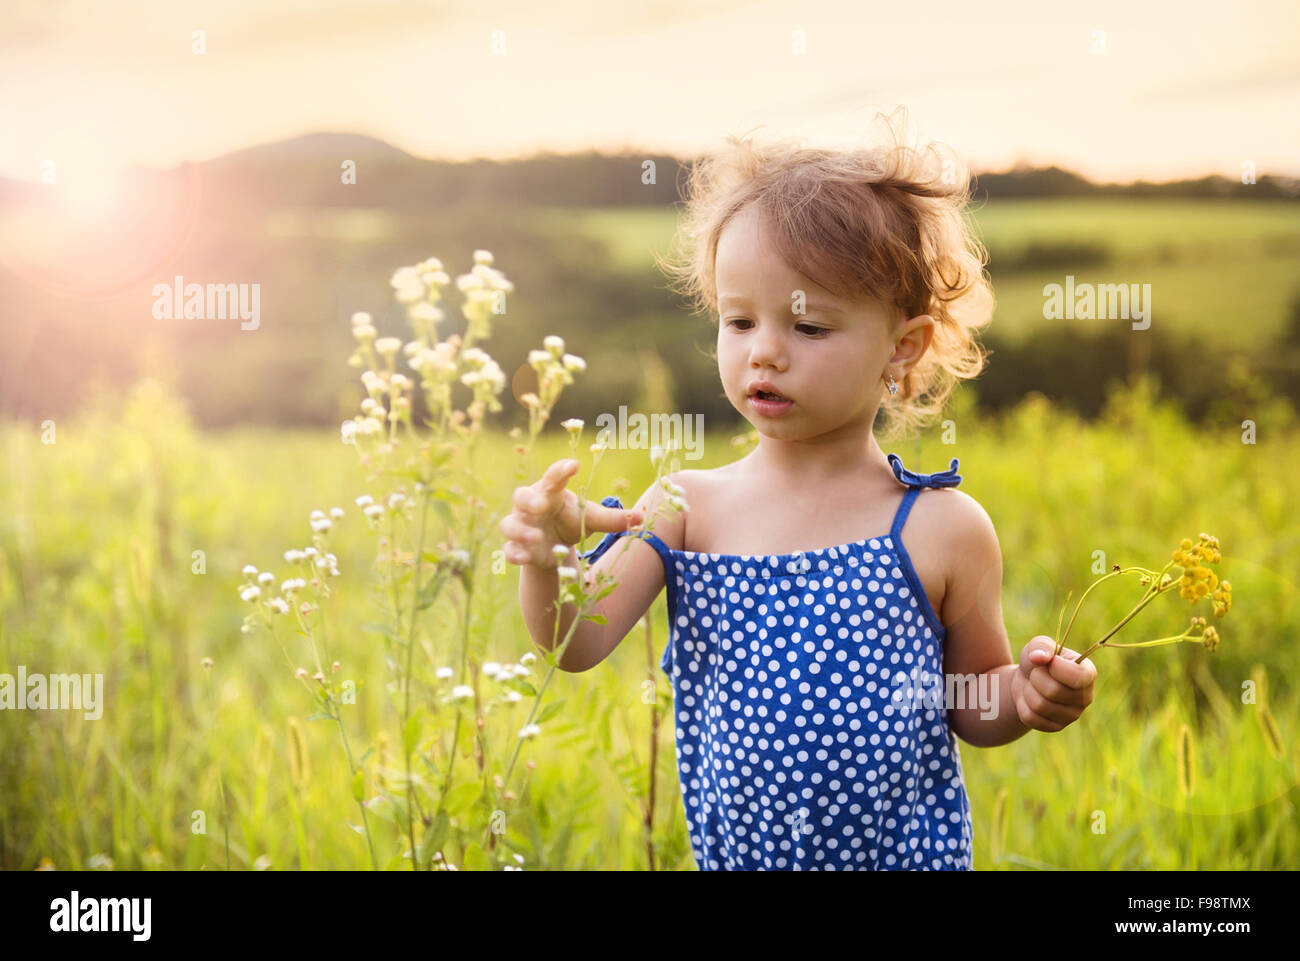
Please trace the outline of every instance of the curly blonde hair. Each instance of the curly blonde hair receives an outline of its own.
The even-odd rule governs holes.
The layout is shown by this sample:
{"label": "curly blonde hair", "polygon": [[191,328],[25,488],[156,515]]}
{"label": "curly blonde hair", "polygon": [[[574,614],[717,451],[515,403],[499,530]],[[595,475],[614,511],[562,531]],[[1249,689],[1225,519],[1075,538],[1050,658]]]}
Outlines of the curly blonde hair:
{"label": "curly blonde hair", "polygon": [[840,297],[874,297],[897,308],[896,324],[925,313],[936,320],[930,347],[902,380],[897,395],[882,394],[882,435],[894,438],[926,427],[941,412],[958,380],[975,378],[985,367],[988,352],[976,341],[976,331],[992,320],[994,296],[986,271],[987,251],[965,221],[971,173],[959,160],[945,161],[932,142],[923,150],[908,148],[893,125],[899,114],[905,131],[906,109],[901,107],[891,115],[881,114],[893,143],[884,147],[840,150],[807,147],[794,137],[759,143],[751,135],[727,137],[724,149],[695,161],[689,170],[684,217],[670,258],[656,257],[660,267],[673,280],[670,289],[689,300],[695,314],[708,314],[718,323],[715,261],[719,236],[736,213],[755,203],[782,257],[794,270]]}

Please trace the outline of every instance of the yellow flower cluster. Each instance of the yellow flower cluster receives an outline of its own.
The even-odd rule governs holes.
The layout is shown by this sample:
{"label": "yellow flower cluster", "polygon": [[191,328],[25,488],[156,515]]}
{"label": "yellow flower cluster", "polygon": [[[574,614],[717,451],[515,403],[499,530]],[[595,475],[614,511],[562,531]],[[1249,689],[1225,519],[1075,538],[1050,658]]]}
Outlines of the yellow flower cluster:
{"label": "yellow flower cluster", "polygon": [[1218,563],[1221,559],[1218,538],[1202,532],[1196,545],[1186,537],[1172,555],[1172,560],[1184,570],[1179,580],[1181,598],[1194,602],[1207,595],[1211,595],[1215,616],[1220,617],[1225,615],[1231,604],[1231,587],[1228,581],[1220,582],[1216,573],[1202,563]]}
{"label": "yellow flower cluster", "polygon": [[1220,637],[1215,627],[1211,626],[1207,626],[1206,617],[1193,617],[1191,620],[1191,627],[1200,627],[1202,631],[1201,639],[1205,647],[1212,652],[1216,650],[1220,641]]}

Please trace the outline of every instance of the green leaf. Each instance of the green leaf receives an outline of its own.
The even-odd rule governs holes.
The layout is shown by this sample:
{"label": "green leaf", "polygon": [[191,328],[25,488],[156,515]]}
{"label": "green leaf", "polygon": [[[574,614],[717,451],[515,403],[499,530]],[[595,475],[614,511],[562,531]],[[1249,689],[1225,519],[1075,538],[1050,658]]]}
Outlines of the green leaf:
{"label": "green leaf", "polygon": [[464,858],[464,868],[468,870],[483,871],[490,870],[490,864],[480,845],[475,841],[466,848]]}
{"label": "green leaf", "polygon": [[413,714],[406,722],[403,732],[403,740],[405,755],[412,753],[418,741],[420,732],[420,718],[418,714]]}
{"label": "green leaf", "polygon": [[477,782],[469,782],[455,787],[448,791],[443,801],[442,809],[450,816],[456,815],[476,801],[482,792],[482,785]]}
{"label": "green leaf", "polygon": [[361,802],[364,797],[364,772],[362,768],[358,767],[353,778],[352,791],[353,796],[356,801]]}
{"label": "green leaf", "polygon": [[419,849],[419,865],[423,868],[427,868],[430,863],[434,853],[441,850],[447,839],[450,827],[450,819],[445,811],[439,811],[435,817],[433,824],[425,831],[421,839]]}
{"label": "green leaf", "polygon": [[371,746],[362,756],[359,762],[359,766],[364,767],[365,762],[375,753],[375,748]]}
{"label": "green leaf", "polygon": [[324,720],[335,720],[332,714],[321,712],[317,712],[310,715],[306,718],[307,721]]}
{"label": "green leaf", "polygon": [[531,696],[536,697],[538,693],[534,686],[526,680],[518,679],[517,678],[516,683],[523,691]]}
{"label": "green leaf", "polygon": [[559,713],[565,703],[565,699],[559,699],[546,706],[536,718],[534,723],[542,724]]}
{"label": "green leaf", "polygon": [[584,615],[583,619],[593,621],[597,623],[604,624],[608,623],[607,619],[604,615],[598,614],[590,614]]}
{"label": "green leaf", "polygon": [[443,499],[435,499],[430,502],[433,507],[438,513],[448,527],[454,526],[454,520],[450,506]]}

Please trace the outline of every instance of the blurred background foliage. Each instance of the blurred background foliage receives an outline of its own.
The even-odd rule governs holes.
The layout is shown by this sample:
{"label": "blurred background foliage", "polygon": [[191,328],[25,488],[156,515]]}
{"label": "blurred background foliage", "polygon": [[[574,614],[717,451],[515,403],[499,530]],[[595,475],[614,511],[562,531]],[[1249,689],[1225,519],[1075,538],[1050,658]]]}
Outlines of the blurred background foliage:
{"label": "blurred background foliage", "polygon": [[[646,393],[650,368],[670,369],[673,381],[656,408],[704,415],[709,425],[740,423],[723,395],[709,353],[717,337],[713,319],[688,314],[653,261],[671,250],[686,162],[670,157],[581,155],[453,164],[417,159],[370,137],[320,134],[254,148],[165,174],[135,170],[129,188],[135,215],[93,228],[59,222],[40,186],[0,181],[0,412],[35,422],[75,411],[98,380],[121,389],[141,374],[173,374],[197,425],[331,425],[354,412],[362,394],[354,372],[335,362],[350,351],[350,314],[369,309],[383,333],[402,334],[404,320],[393,307],[387,280],[396,266],[438,255],[453,276],[469,269],[474,248],[488,248],[517,288],[486,347],[511,377],[546,334],[558,333],[591,367],[555,410],[556,419],[593,416]],[[1241,420],[1267,396],[1300,400],[1300,206],[1293,182],[1264,176],[1254,185],[1213,178],[1168,184],[1096,185],[1059,168],[979,174],[972,189],[971,225],[987,247],[998,307],[982,340],[994,355],[972,389],[981,408],[999,411],[1034,389],[1088,418],[1101,412],[1108,380],[1150,372],[1195,422]],[[1135,332],[1125,320],[1044,321],[1043,285],[1064,282],[1068,273],[1079,283],[1152,284],[1151,329]],[[179,275],[188,283],[260,284],[261,327],[242,331],[238,319],[154,320],[152,287]],[[343,161],[356,162],[357,183],[340,183]],[[456,301],[442,332],[464,328]],[[510,425],[526,423],[525,411],[515,404]],[[646,160],[654,163],[654,183],[643,183]],[[125,284],[98,283],[108,276],[137,278]]]}

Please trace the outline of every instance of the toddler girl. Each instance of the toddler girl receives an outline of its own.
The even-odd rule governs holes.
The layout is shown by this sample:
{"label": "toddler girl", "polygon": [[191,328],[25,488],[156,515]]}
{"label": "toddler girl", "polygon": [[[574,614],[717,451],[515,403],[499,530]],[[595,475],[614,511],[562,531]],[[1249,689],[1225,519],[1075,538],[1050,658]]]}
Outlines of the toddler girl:
{"label": "toddler girl", "polygon": [[[727,399],[758,432],[757,449],[723,468],[679,471],[652,484],[629,511],[614,497],[583,503],[565,486],[579,464],[559,460],[534,484],[514,491],[513,512],[500,522],[509,561],[522,565],[519,600],[530,635],[545,648],[554,642],[559,565],[582,569],[574,546],[583,530],[607,532],[596,548],[581,555],[593,575],[609,569],[618,585],[595,609],[606,622],[583,620],[562,654],[562,669],[585,672],[609,655],[666,586],[670,633],[660,664],[673,685],[678,775],[694,858],[702,870],[972,869],[971,815],[956,738],[981,748],[1010,742],[1029,730],[1060,731],[1092,701],[1095,669],[1040,634],[1013,660],[1001,613],[1001,554],[994,528],[979,503],[959,490],[958,458],[944,471],[917,474],[880,448],[873,432],[879,412],[884,436],[912,431],[936,417],[957,381],[978,375],[986,359],[972,333],[992,318],[992,296],[981,251],[962,219],[970,177],[900,144],[873,150],[834,151],[731,137],[725,150],[692,168],[686,226],[689,255],[668,266],[699,309],[718,315],[716,363]],[[682,495],[690,512],[670,511],[651,531],[640,525]],[[560,612],[559,638],[565,637],[577,611],[567,603]]]}

